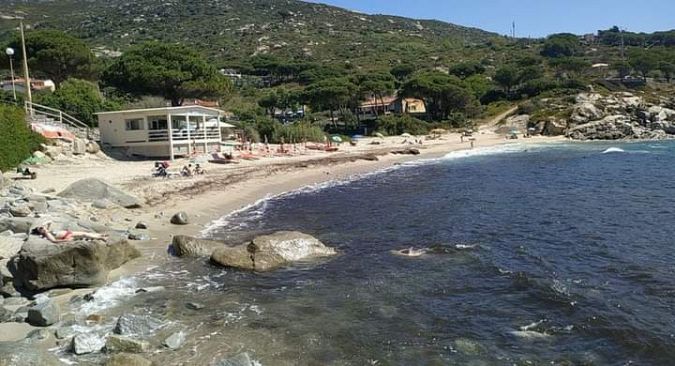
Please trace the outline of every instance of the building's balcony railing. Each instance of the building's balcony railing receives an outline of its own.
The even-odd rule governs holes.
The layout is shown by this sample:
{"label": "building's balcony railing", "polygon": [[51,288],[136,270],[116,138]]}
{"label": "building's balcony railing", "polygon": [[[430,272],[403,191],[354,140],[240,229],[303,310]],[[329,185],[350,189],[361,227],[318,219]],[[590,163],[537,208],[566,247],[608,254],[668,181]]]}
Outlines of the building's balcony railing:
{"label": "building's balcony railing", "polygon": [[[217,140],[221,137],[217,128],[208,128],[204,129],[190,129],[188,138],[188,129],[174,130],[172,132],[172,139],[174,142],[187,141]],[[169,141],[169,130],[152,130],[148,132],[148,142],[156,142]]]}

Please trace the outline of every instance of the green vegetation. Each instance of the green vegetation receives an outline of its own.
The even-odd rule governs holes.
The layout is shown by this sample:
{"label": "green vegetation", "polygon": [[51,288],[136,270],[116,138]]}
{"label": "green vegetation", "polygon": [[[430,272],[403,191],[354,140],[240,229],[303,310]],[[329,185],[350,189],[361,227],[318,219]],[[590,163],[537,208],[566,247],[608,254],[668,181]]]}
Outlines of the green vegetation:
{"label": "green vegetation", "polygon": [[96,126],[97,119],[94,113],[106,110],[114,110],[120,108],[119,104],[109,100],[104,100],[96,84],[84,80],[74,79],[67,79],[54,93],[48,92],[44,92],[38,93],[35,97],[36,103],[65,111],[81,121],[91,126]]}
{"label": "green vegetation", "polygon": [[[99,67],[98,63],[88,45],[81,40],[56,30],[42,30],[26,32],[26,44],[29,67],[38,71],[38,75],[52,79],[57,86],[67,79],[72,77],[90,80],[95,80]],[[22,62],[21,44],[19,36],[15,36],[8,46],[17,50],[16,55],[17,61]],[[7,63],[6,59],[2,62]]]}
{"label": "green vegetation", "polygon": [[[513,39],[478,30],[435,21],[420,21],[390,16],[370,16],[323,5],[291,0],[248,0],[183,2],[75,0],[28,2],[0,4],[0,13],[26,16],[33,29],[26,34],[30,37],[50,40],[45,48],[72,52],[76,65],[58,66],[62,90],[50,96],[38,95],[38,101],[74,114],[89,123],[96,110],[163,104],[163,98],[178,106],[187,98],[218,100],[224,110],[232,111],[251,140],[322,139],[318,132],[347,134],[377,131],[389,134],[403,131],[413,133],[436,127],[445,128],[462,127],[492,115],[503,107],[549,96],[563,96],[594,88],[656,87],[668,89],[675,71],[675,31],[646,34],[622,32],[616,28],[600,32],[597,38],[561,33],[542,39]],[[386,116],[384,104],[392,96],[424,99],[427,113],[410,116]],[[0,39],[10,42],[17,37],[11,21],[0,24]],[[31,62],[36,75],[55,76],[54,66],[35,61]],[[359,113],[359,107],[365,100],[375,104],[373,120],[361,120],[369,113]],[[226,69],[236,75],[231,81],[217,70]],[[101,86],[84,83],[71,78],[92,80]],[[56,64],[64,64],[64,55],[58,55]],[[91,62],[91,48],[99,57]],[[536,104],[532,114],[546,107]]]}
{"label": "green vegetation", "polygon": [[171,101],[173,106],[180,106],[185,98],[219,98],[225,96],[231,88],[229,80],[223,76],[195,51],[184,46],[165,44],[153,42],[140,45],[132,48],[113,63],[103,74],[103,80],[105,84],[136,96],[147,95],[153,95],[162,96]]}
{"label": "green vegetation", "polygon": [[31,155],[33,151],[37,150],[44,141],[41,136],[32,132],[26,123],[23,109],[17,107],[0,105],[0,124],[2,127],[0,130],[0,170],[6,170],[11,169],[17,166]]}

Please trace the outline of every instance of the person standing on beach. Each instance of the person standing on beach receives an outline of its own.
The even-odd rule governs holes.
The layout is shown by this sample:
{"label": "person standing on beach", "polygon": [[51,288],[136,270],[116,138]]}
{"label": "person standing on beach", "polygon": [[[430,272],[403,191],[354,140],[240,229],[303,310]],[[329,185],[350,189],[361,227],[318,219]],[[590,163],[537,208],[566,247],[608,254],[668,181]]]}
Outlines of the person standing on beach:
{"label": "person standing on beach", "polygon": [[474,147],[474,140],[470,140],[471,148],[472,150]]}

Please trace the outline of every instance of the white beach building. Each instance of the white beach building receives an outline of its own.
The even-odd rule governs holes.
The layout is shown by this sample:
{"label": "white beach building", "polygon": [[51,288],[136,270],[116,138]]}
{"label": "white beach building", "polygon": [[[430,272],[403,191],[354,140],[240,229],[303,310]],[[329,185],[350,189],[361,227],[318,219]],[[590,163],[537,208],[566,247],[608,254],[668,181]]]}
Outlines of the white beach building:
{"label": "white beach building", "polygon": [[172,160],[177,156],[191,156],[195,154],[210,153],[219,150],[222,138],[221,127],[234,127],[223,122],[225,112],[218,109],[200,106],[182,106],[118,111],[97,113],[102,144],[112,147],[125,149],[128,155],[132,155],[153,158],[168,158]]}

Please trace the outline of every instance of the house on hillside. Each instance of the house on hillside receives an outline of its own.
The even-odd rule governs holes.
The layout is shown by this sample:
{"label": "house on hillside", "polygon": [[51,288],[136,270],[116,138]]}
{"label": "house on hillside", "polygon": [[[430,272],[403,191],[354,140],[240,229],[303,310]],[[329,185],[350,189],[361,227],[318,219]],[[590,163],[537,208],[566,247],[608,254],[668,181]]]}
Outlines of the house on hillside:
{"label": "house on hillside", "polygon": [[196,154],[209,153],[220,149],[222,137],[221,127],[228,126],[222,121],[226,113],[219,109],[195,105],[188,106],[140,109],[97,113],[102,144],[112,147],[125,149],[129,155],[153,158],[168,158],[172,160],[177,156],[191,156]]}
{"label": "house on hillside", "polygon": [[[0,87],[3,91],[12,92],[13,88],[15,88],[16,92],[21,94],[26,92],[26,83],[24,78],[15,78],[13,84],[11,79],[12,78],[0,81]],[[47,79],[45,80],[35,79],[31,79],[30,83],[32,91],[38,91],[47,90],[53,92],[56,90],[55,83],[51,80]]]}
{"label": "house on hillside", "polygon": [[362,120],[366,120],[373,119],[380,115],[384,115],[395,114],[400,115],[404,114],[417,115],[421,115],[426,114],[426,108],[424,100],[413,98],[404,98],[392,96],[388,96],[381,98],[372,97],[363,102],[357,109],[358,116]]}

